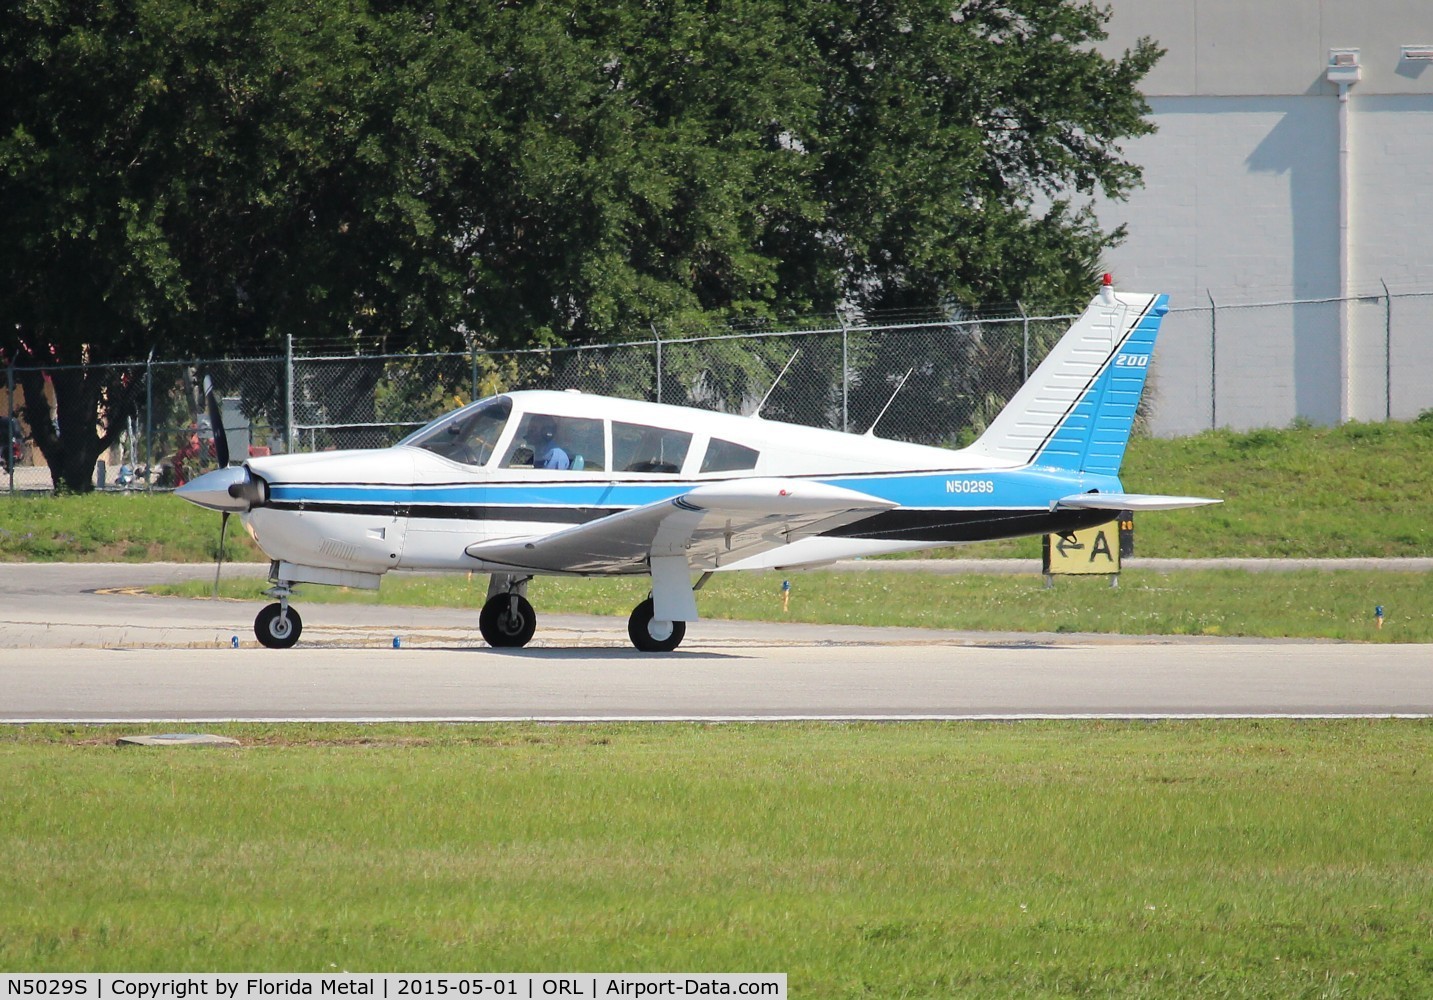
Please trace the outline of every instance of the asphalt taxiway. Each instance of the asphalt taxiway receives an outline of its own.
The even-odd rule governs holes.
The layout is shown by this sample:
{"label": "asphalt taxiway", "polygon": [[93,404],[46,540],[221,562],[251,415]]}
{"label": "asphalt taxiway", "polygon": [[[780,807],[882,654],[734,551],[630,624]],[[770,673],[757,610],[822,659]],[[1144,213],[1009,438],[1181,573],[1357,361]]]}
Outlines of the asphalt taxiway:
{"label": "asphalt taxiway", "polygon": [[[184,600],[143,596],[138,590],[153,583],[205,576],[205,567],[166,565],[5,565],[5,608],[0,614],[0,722],[75,721],[626,719],[859,719],[1088,717],[1163,718],[1219,716],[1433,716],[1433,646],[1304,641],[970,632],[708,621],[692,624],[682,648],[669,655],[638,654],[627,644],[624,619],[541,614],[537,639],[524,650],[489,650],[476,633],[476,613],[467,609],[420,609],[365,605],[303,605],[304,639],[292,651],[263,650],[252,637],[255,602]],[[233,567],[225,573],[257,573],[254,567]]]}

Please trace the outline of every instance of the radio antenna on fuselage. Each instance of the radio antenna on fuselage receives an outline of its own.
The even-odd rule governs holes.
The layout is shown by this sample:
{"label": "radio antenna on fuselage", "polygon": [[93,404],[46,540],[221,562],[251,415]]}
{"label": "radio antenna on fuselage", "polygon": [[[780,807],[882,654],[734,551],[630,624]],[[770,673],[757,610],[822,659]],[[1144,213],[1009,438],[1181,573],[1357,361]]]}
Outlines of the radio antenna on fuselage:
{"label": "radio antenna on fuselage", "polygon": [[875,428],[893,403],[895,399],[913,373],[914,369],[912,366],[902,378],[881,410],[867,431],[864,436],[871,437],[875,437]]}
{"label": "radio antenna on fuselage", "polygon": [[760,419],[760,412],[768,399],[779,383],[801,352],[799,347],[791,356],[776,377],[757,406],[749,416]]}

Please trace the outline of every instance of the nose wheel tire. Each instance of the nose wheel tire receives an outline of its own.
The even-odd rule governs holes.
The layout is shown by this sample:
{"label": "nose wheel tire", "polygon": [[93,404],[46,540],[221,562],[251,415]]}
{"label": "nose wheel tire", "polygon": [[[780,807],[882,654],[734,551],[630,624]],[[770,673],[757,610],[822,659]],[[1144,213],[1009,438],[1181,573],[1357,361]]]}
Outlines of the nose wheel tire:
{"label": "nose wheel tire", "polygon": [[489,599],[484,605],[479,616],[479,627],[484,640],[491,646],[497,648],[516,648],[525,646],[535,634],[536,616],[532,604],[520,595],[500,593]]}
{"label": "nose wheel tire", "polygon": [[636,607],[629,618],[628,628],[629,638],[636,649],[643,652],[669,652],[677,648],[684,638],[686,623],[682,621],[660,621],[654,619],[654,601],[649,598]]}
{"label": "nose wheel tire", "polygon": [[254,625],[255,633],[260,643],[269,648],[284,649],[292,647],[297,641],[301,633],[302,623],[300,615],[292,608],[285,608],[278,602],[265,606],[256,617]]}

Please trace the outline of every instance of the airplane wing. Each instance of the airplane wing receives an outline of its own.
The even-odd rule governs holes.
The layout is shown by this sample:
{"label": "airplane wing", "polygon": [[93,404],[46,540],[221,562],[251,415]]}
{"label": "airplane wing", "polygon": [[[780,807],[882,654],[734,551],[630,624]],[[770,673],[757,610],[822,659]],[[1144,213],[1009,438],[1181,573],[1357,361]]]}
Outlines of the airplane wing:
{"label": "airplane wing", "polygon": [[1054,508],[1097,509],[1116,511],[1128,510],[1137,511],[1182,509],[1222,503],[1221,499],[1140,494],[1102,493],[1091,492],[1068,496],[1056,501]]}
{"label": "airplane wing", "polygon": [[536,538],[479,542],[465,548],[468,555],[484,562],[520,570],[575,573],[647,573],[652,558],[684,556],[692,570],[711,570],[896,506],[894,502],[844,488],[806,480],[750,478],[699,485],[678,496],[628,510]]}

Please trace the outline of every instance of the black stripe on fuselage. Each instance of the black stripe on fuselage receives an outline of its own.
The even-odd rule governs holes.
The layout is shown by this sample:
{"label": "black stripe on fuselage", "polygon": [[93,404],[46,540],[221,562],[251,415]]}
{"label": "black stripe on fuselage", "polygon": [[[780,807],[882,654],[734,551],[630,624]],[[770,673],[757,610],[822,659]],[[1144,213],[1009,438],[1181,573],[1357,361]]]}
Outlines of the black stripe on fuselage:
{"label": "black stripe on fuselage", "polygon": [[350,503],[305,501],[271,501],[264,507],[279,510],[425,519],[468,520],[493,520],[577,524],[584,523],[619,512],[625,508],[614,507],[530,506],[418,504]]}
{"label": "black stripe on fuselage", "polygon": [[921,542],[944,543],[971,542],[1040,534],[1068,532],[1108,522],[1115,517],[1116,512],[1105,510],[917,509],[901,508],[879,513],[823,533],[824,537],[869,539],[896,542]]}
{"label": "black stripe on fuselage", "polygon": [[[1104,510],[1025,510],[964,508],[901,508],[879,513],[821,534],[825,537],[854,538],[902,542],[957,543],[1077,530],[1111,521],[1115,512]],[[285,501],[266,504],[270,509],[423,519],[488,520],[566,524],[584,524],[619,512],[625,508],[596,507],[414,504],[410,505]]]}

